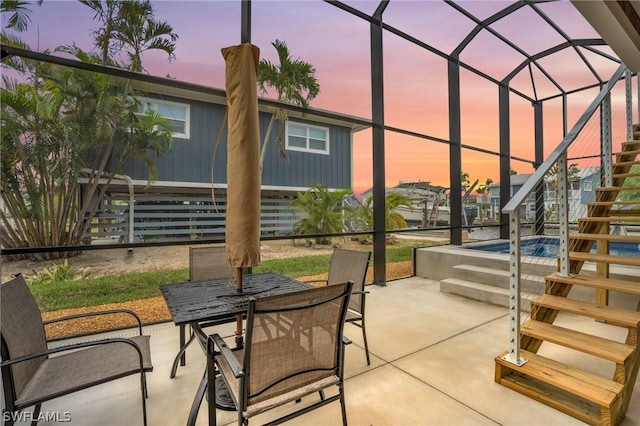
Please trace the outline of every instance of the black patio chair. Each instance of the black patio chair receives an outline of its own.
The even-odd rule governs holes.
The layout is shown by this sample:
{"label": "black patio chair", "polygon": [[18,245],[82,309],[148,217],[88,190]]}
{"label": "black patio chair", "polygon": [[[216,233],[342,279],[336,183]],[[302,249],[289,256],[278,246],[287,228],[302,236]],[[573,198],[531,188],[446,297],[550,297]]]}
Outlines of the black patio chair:
{"label": "black patio chair", "polygon": [[[228,388],[237,409],[239,425],[248,424],[251,417],[291,402],[293,412],[266,424],[278,424],[335,401],[341,401],[342,423],[347,424],[343,382],[344,347],[343,330],[352,283],[348,282],[290,293],[250,300],[247,317],[246,342],[243,348],[232,351],[217,333],[207,339],[207,361],[209,425],[216,425],[216,375]],[[320,401],[299,409],[293,402],[315,393],[319,393]],[[335,393],[326,398],[324,391],[333,388]]]}
{"label": "black patio chair", "polygon": [[[226,248],[223,246],[199,246],[195,247],[189,247],[189,281],[194,282],[220,278],[230,278],[234,276],[234,271],[229,265],[226,255]],[[183,367],[186,363],[186,356],[185,352],[187,348],[196,338],[192,330],[190,333],[189,339],[185,344],[186,334],[186,325],[180,325],[180,349],[175,359],[171,369],[170,378],[174,378],[179,364]],[[207,327],[221,324],[222,322],[211,322],[206,324],[202,324],[201,327]]]}
{"label": "black patio chair", "polygon": [[[5,403],[3,418],[7,425],[13,425],[17,413],[31,406],[35,407],[31,418],[37,421],[42,403],[87,388],[134,374],[140,374],[143,421],[147,425],[146,404],[147,391],[145,374],[153,369],[151,361],[149,336],[142,335],[142,326],[139,318],[134,312],[126,310],[113,310],[74,315],[43,322],[37,305],[23,277],[20,273],[15,278],[0,285],[0,317],[2,326],[0,332],[1,371]],[[139,335],[131,338],[112,338],[75,343],[49,349],[44,326],[51,323],[99,315],[109,315],[124,314],[133,316],[137,320]]]}
{"label": "black patio chair", "polygon": [[332,285],[352,281],[354,284],[347,314],[346,322],[350,323],[361,328],[363,335],[363,341],[365,350],[367,365],[370,365],[370,358],[366,333],[365,320],[365,297],[368,292],[364,290],[366,275],[370,261],[371,253],[367,252],[340,248],[335,248],[333,252],[329,269],[327,280],[318,280],[306,281],[309,283],[323,283],[326,285]]}

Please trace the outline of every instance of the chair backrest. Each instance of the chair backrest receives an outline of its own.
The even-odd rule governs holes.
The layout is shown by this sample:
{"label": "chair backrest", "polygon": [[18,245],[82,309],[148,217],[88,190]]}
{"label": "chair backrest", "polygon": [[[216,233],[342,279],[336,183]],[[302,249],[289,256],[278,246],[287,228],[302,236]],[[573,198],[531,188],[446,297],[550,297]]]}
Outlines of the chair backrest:
{"label": "chair backrest", "polygon": [[342,367],[343,357],[342,334],[352,282],[339,284],[257,299],[250,301],[248,314],[244,362],[245,375],[242,380],[240,388],[246,391],[240,399],[245,402],[243,409],[258,402],[279,396],[327,378],[336,376],[342,379]]}
{"label": "chair backrest", "polygon": [[[18,274],[15,278],[0,285],[0,292],[1,350],[3,360],[14,359],[23,356],[40,352],[47,350],[47,345],[45,332],[40,311],[22,275]],[[43,361],[45,357],[14,364],[8,368],[2,368],[2,376],[5,392],[9,391],[13,393],[12,399],[21,394],[24,388]]]}
{"label": "chair backrest", "polygon": [[202,281],[210,279],[232,277],[234,273],[228,262],[226,255],[226,248],[223,246],[208,247],[208,246],[189,247],[189,281]]}
{"label": "chair backrest", "polygon": [[[331,260],[328,276],[328,285],[343,283],[347,281],[353,281],[353,292],[362,292],[364,288],[367,270],[369,265],[371,254],[370,252],[336,248],[333,253]],[[362,314],[364,294],[356,294],[351,297],[348,308]]]}

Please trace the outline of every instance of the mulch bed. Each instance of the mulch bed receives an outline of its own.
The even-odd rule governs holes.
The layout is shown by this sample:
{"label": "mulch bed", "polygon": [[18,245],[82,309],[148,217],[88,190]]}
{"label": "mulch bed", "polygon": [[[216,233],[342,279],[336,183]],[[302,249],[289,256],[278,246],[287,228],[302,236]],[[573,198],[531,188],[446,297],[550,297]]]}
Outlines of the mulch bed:
{"label": "mulch bed", "polygon": [[[91,312],[116,309],[128,309],[139,315],[143,324],[150,324],[172,320],[171,316],[162,296],[120,303],[107,304],[75,309],[67,309],[42,313],[43,320],[49,320],[79,313]],[[137,323],[128,315],[119,314],[91,317],[51,324],[46,326],[47,339],[54,339],[77,334],[84,334],[91,332],[124,328],[133,326]],[[387,279],[406,277],[412,275],[412,261],[406,261],[387,264]],[[297,277],[302,281],[326,279],[327,273],[313,276]],[[373,283],[373,268],[369,267],[365,283]]]}

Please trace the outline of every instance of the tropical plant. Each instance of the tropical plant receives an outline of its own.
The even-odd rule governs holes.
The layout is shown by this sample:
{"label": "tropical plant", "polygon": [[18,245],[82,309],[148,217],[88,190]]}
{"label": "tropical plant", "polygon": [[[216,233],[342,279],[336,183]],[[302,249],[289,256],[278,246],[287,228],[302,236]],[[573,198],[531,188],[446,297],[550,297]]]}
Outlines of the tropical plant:
{"label": "tropical plant", "polygon": [[[271,43],[277,51],[280,65],[276,65],[265,59],[260,60],[258,69],[257,82],[259,88],[263,94],[269,93],[267,88],[272,87],[276,92],[278,101],[290,103],[307,108],[310,101],[319,94],[320,88],[315,73],[315,68],[310,64],[299,59],[292,59],[285,41],[277,40]],[[266,151],[274,125],[277,120],[281,124],[278,132],[277,141],[280,154],[283,159],[288,160],[282,139],[284,129],[282,125],[288,118],[286,111],[280,108],[274,108],[260,151],[260,172],[262,173]]]}
{"label": "tropical plant", "polygon": [[168,54],[169,60],[174,58],[175,45],[178,35],[173,32],[173,28],[166,22],[157,21],[154,17],[153,4],[148,0],[124,1],[102,0],[80,0],[81,3],[91,8],[94,12],[94,19],[99,21],[101,27],[93,32],[95,46],[101,50],[101,61],[103,65],[108,64],[119,52],[124,51],[129,59],[127,67],[130,71],[140,72],[144,70],[141,57],[144,52],[150,50],[162,51]]}
{"label": "tropical plant", "polygon": [[470,181],[469,177],[470,177],[469,173],[464,171],[461,171],[461,173],[460,177],[462,190],[466,192],[470,185]]}
{"label": "tropical plant", "polygon": [[[150,151],[162,155],[171,145],[170,125],[153,111],[141,115],[136,97],[124,94],[127,83],[109,76],[66,67],[42,65],[38,69],[38,78],[30,76],[34,84],[6,81],[7,87],[1,90],[2,146],[2,169],[0,173],[3,200],[8,210],[0,212],[3,228],[1,240],[4,247],[33,247],[79,245],[88,229],[102,196],[125,160],[129,158],[141,158],[148,167],[150,180],[155,179],[155,167]],[[76,48],[65,48],[65,52],[74,53],[81,61],[95,63],[99,59]],[[62,253],[42,253],[43,258],[58,258]]]}
{"label": "tropical plant", "polygon": [[[161,155],[172,146],[170,123],[154,111],[143,111],[128,81],[102,74],[12,58],[3,62],[3,67],[12,67],[22,78],[13,80],[3,74],[2,100],[2,150],[0,180],[5,210],[1,211],[2,229],[0,241],[4,247],[33,247],[79,245],[86,234],[104,194],[126,160],[133,158],[141,160],[148,170],[149,181],[153,181],[157,174],[153,157]],[[118,66],[142,72],[142,54],[150,49],[164,51],[172,59],[177,37],[168,23],[156,21],[151,3],[147,0],[118,1],[82,0],[83,4],[93,8],[96,18],[104,27],[94,32],[94,40],[100,54],[90,54],[73,45],[58,47],[56,51],[67,53],[86,63]],[[18,13],[8,19],[16,30],[24,28],[29,19],[25,1],[2,1],[3,19],[6,13]],[[6,35],[3,30],[3,40],[28,49],[17,37]],[[75,253],[41,253],[40,258],[54,258]],[[120,64],[114,57],[121,52],[127,53],[128,63]]]}
{"label": "tropical plant", "polygon": [[[492,178],[487,178],[483,184],[478,185],[476,189],[476,193],[484,199],[489,193],[489,187],[493,182]],[[482,220],[484,216],[484,212],[488,207],[482,202],[478,210],[479,216],[478,220]]]}
{"label": "tropical plant", "polygon": [[[402,229],[408,227],[403,215],[393,210],[399,206],[405,206],[412,209],[411,201],[400,193],[396,192],[391,192],[385,196],[385,226],[387,230]],[[357,230],[360,231],[373,231],[373,198],[370,194],[361,205],[354,207],[351,211],[351,219],[355,221]]]}
{"label": "tropical plant", "polygon": [[86,279],[90,274],[90,269],[84,268],[75,269],[65,258],[61,264],[53,264],[50,268],[45,268],[39,272],[33,271],[33,274],[25,279],[29,285],[36,284],[46,284],[54,282],[80,280]]}
{"label": "tropical plant", "polygon": [[[32,2],[17,0],[2,0],[0,4],[0,11],[5,17],[7,13],[11,16],[6,17],[6,24],[5,28],[14,30],[22,33],[28,29],[28,25],[31,20],[29,15],[30,11],[29,6]],[[42,0],[37,0],[38,5],[42,4]]]}
{"label": "tropical plant", "polygon": [[[349,189],[329,190],[326,185],[316,184],[310,188],[297,196],[289,205],[297,211],[307,215],[295,223],[294,228],[294,232],[301,235],[308,234],[326,234],[343,232],[345,221],[344,213],[346,209],[342,202],[343,198],[353,192]],[[315,237],[316,244],[331,244],[331,237]]]}

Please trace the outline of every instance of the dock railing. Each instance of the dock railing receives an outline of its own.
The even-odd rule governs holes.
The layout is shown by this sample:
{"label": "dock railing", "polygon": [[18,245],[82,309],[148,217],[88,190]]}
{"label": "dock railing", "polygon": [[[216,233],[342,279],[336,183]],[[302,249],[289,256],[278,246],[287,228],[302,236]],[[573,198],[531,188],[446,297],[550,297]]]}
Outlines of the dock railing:
{"label": "dock railing", "polygon": [[[613,113],[626,115],[627,131],[627,140],[632,139],[632,106],[631,73],[622,64],[615,72],[560,143],[504,207],[501,211],[509,216],[510,296],[509,316],[510,350],[504,359],[519,366],[527,361],[520,356],[520,327],[525,315],[529,315],[531,298],[544,292],[544,276],[555,271],[562,275],[569,275],[570,233],[578,219],[587,215],[586,206],[583,202],[585,190],[589,189],[595,198],[595,188],[612,183],[612,143],[611,118]],[[623,103],[617,95],[616,107],[612,110],[612,90],[621,80],[625,86]],[[600,116],[593,116],[600,109]]]}

